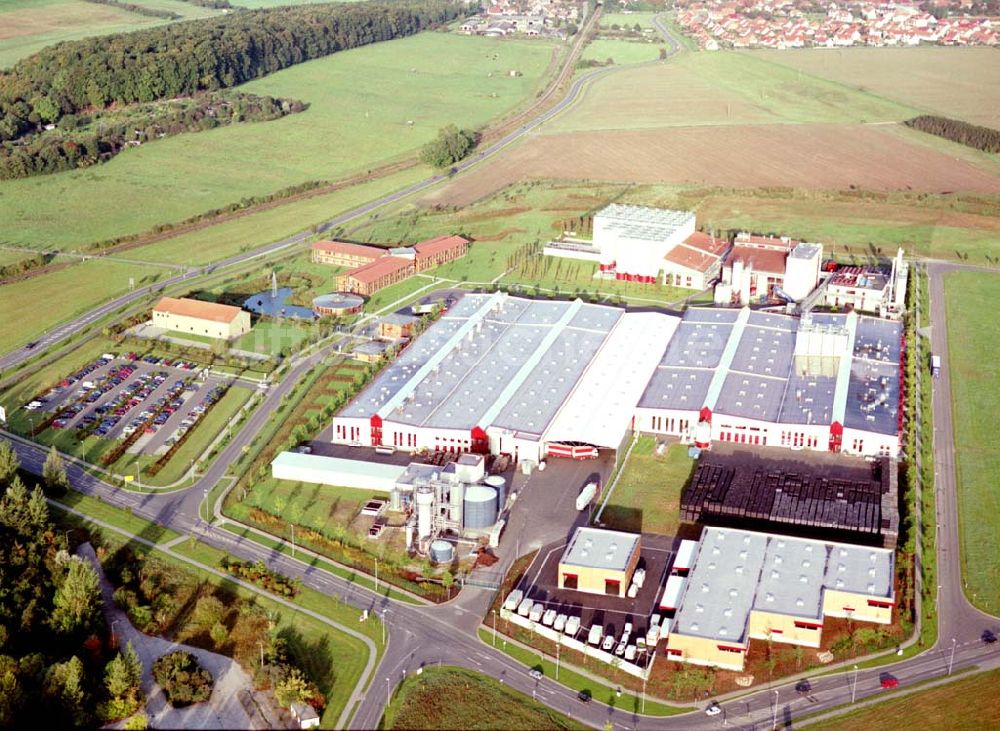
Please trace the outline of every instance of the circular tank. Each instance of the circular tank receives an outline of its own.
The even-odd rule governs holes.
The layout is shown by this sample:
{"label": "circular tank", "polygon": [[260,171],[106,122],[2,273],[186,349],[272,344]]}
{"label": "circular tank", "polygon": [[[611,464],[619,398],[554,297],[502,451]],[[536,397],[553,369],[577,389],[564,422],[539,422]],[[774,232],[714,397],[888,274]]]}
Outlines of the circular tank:
{"label": "circular tank", "polygon": [[481,529],[489,527],[496,523],[498,512],[498,495],[495,488],[483,485],[472,485],[465,491],[463,515],[463,523],[466,528],[475,529]]}
{"label": "circular tank", "polygon": [[506,501],[506,482],[505,478],[499,475],[490,475],[483,480],[484,484],[495,489],[498,494],[498,512],[504,509]]}
{"label": "circular tank", "polygon": [[433,563],[451,563],[454,559],[454,548],[453,544],[445,540],[440,539],[433,541],[430,545],[430,558]]}
{"label": "circular tank", "polygon": [[330,315],[335,316],[342,316],[360,311],[364,303],[364,299],[357,295],[349,293],[335,293],[319,296],[313,299],[313,310],[320,316]]}
{"label": "circular tank", "polygon": [[421,539],[429,537],[432,530],[432,518],[433,506],[435,498],[433,489],[426,486],[422,486],[416,491],[417,519],[418,537]]}

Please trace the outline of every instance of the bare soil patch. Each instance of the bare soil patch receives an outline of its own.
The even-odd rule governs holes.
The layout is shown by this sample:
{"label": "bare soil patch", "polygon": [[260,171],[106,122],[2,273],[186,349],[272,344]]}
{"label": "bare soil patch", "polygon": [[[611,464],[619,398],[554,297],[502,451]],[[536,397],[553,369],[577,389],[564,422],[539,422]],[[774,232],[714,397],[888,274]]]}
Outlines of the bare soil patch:
{"label": "bare soil patch", "polygon": [[874,125],[770,125],[766,126],[691,127],[605,132],[580,132],[535,137],[477,171],[454,182],[428,197],[430,203],[461,206],[471,203],[511,183],[530,178],[557,178],[592,181],[629,181],[637,183],[704,184],[733,187],[781,187],[823,190],[853,188],[878,191],[963,192],[1000,193],[1000,178],[987,169],[924,146],[913,144]]}

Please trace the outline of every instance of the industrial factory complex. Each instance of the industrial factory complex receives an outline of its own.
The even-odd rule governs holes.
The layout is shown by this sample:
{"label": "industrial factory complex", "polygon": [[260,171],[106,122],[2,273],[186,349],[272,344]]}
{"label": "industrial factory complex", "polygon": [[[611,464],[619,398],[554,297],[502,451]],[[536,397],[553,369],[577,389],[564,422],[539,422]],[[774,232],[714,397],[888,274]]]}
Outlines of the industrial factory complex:
{"label": "industrial factory complex", "polygon": [[[450,294],[435,318],[421,323],[418,307],[383,318],[372,333],[400,350],[308,445],[273,459],[272,477],[293,482],[360,488],[381,495],[365,505],[373,537],[386,528],[404,531],[406,550],[450,566],[464,543],[477,552],[500,548],[505,529],[524,531],[524,499],[561,522],[503,602],[498,614],[505,621],[638,677],[648,678],[657,654],[670,660],[743,672],[751,639],[821,649],[825,617],[889,625],[896,605],[894,552],[900,531],[898,471],[903,429],[906,349],[900,315],[905,309],[907,267],[900,254],[886,270],[866,266],[839,268],[822,261],[822,245],[742,233],[727,241],[696,230],[693,213],[611,205],[593,216],[593,241],[567,238],[545,246],[545,254],[595,261],[595,277],[714,290],[715,304],[676,311],[515,296],[503,292]],[[659,449],[679,441],[696,460],[681,494],[680,517],[691,540],[619,531],[589,519],[587,508],[604,493],[601,481],[628,457],[640,434],[654,437]],[[449,261],[464,253],[465,239],[445,236],[407,252],[320,241],[313,249],[316,262],[355,267],[340,277],[361,277],[387,264],[415,271],[428,251]],[[509,469],[529,475],[547,468],[560,459],[568,475],[585,459],[596,465],[586,485],[559,484],[544,476],[545,495],[525,497]]]}
{"label": "industrial factory complex", "polygon": [[632,431],[674,436],[703,448],[719,441],[894,458],[899,451],[901,423],[902,330],[898,323],[860,315],[817,313],[801,317],[742,309],[691,308],[680,317],[659,312],[633,312],[575,301],[537,301],[498,294],[468,294],[412,344],[333,420],[333,441],[342,445],[387,446],[402,450],[505,454],[517,461],[539,461],[548,456],[585,456],[620,448]]}

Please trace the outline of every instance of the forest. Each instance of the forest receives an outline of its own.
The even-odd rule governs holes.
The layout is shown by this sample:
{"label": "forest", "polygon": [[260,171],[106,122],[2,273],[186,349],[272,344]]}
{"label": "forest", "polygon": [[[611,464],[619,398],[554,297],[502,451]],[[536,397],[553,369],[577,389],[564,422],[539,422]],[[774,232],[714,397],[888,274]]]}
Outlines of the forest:
{"label": "forest", "polygon": [[60,121],[64,117],[120,105],[142,103],[228,88],[297,64],[343,50],[413,34],[456,18],[464,7],[444,0],[405,0],[400,2],[309,5],[249,11],[178,23],[127,33],[59,43],[20,61],[10,70],[0,75],[0,141],[16,140]]}
{"label": "forest", "polygon": [[905,125],[923,132],[931,134],[989,153],[995,153],[1000,152],[1000,131],[968,123],[963,121],[932,115],[922,115],[904,122]]}

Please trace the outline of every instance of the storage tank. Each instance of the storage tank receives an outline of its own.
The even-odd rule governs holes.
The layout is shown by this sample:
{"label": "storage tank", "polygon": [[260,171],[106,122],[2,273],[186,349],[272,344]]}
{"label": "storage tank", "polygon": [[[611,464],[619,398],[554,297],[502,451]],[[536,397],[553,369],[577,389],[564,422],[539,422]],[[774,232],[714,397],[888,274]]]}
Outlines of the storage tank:
{"label": "storage tank", "polygon": [[427,486],[423,486],[417,489],[415,498],[417,515],[418,538],[423,539],[429,537],[432,531],[432,520],[433,506],[435,497],[433,488]]}
{"label": "storage tank", "polygon": [[491,475],[485,478],[484,483],[487,486],[491,487],[497,491],[498,497],[497,503],[499,512],[503,510],[506,502],[506,482],[505,478],[499,475]]}
{"label": "storage tank", "polygon": [[439,539],[432,542],[430,546],[430,558],[432,562],[441,564],[450,563],[454,560],[454,547],[452,543],[442,539]]}
{"label": "storage tank", "polygon": [[489,527],[495,524],[498,516],[497,497],[497,491],[492,487],[481,485],[472,485],[466,490],[464,499],[463,522],[464,527],[472,529],[481,529]]}
{"label": "storage tank", "polygon": [[700,421],[696,427],[695,438],[694,442],[696,447],[703,449],[709,447],[711,443],[711,424],[706,421]]}

